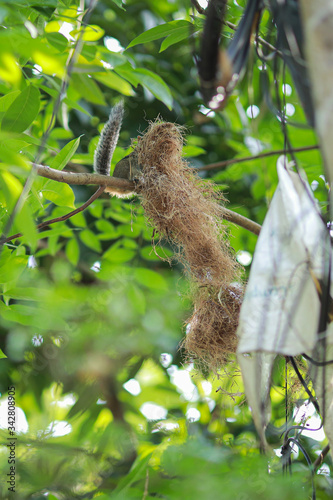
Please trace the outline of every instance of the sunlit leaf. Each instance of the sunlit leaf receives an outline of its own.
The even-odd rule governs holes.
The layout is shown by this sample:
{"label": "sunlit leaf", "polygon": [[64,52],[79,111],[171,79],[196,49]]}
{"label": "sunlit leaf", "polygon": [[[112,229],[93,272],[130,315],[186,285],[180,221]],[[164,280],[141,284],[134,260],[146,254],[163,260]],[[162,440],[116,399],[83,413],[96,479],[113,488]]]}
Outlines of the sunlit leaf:
{"label": "sunlit leaf", "polygon": [[75,153],[79,145],[80,141],[80,137],[71,141],[63,147],[61,151],[50,161],[49,166],[54,169],[61,170],[64,168],[71,159]]}
{"label": "sunlit leaf", "polygon": [[58,54],[53,54],[49,51],[48,51],[43,47],[40,48],[33,51],[32,56],[36,64],[42,67],[43,72],[49,75],[56,75],[60,78],[64,77],[66,67],[65,60],[62,59],[65,57]]}
{"label": "sunlit leaf", "polygon": [[55,204],[59,206],[64,206],[68,207],[75,208],[74,202],[75,198],[72,188],[68,185],[64,183],[60,183],[52,180],[48,180],[46,187],[41,190],[41,191],[45,198],[51,201]]}
{"label": "sunlit leaf", "polygon": [[28,85],[8,108],[2,120],[2,130],[17,132],[24,132],[29,127],[36,117],[38,113],[40,105],[40,98],[38,89],[32,85]]}
{"label": "sunlit leaf", "polygon": [[11,84],[17,85],[21,79],[21,70],[13,54],[5,51],[0,51],[0,79]]}
{"label": "sunlit leaf", "polygon": [[7,204],[9,209],[13,208],[13,206],[19,197],[22,191],[23,187],[20,181],[8,171],[0,171],[0,183],[2,188],[2,192],[3,192],[6,198]]}
{"label": "sunlit leaf", "polygon": [[102,83],[106,86],[110,88],[118,91],[124,95],[129,96],[133,95],[134,93],[132,88],[127,81],[113,71],[109,71],[105,73],[98,73],[94,74],[95,79]]}
{"label": "sunlit leaf", "polygon": [[90,25],[84,27],[79,30],[73,30],[70,34],[73,36],[81,35],[82,40],[90,42],[99,40],[104,34],[104,30],[100,27],[96,25]]}

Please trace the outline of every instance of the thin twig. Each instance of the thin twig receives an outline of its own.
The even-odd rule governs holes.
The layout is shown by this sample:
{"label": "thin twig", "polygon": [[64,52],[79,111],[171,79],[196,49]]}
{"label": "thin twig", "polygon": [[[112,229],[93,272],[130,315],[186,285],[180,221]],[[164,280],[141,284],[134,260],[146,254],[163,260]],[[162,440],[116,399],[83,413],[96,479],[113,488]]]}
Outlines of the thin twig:
{"label": "thin twig", "polygon": [[149,491],[148,492],[149,482],[149,469],[147,466],[146,475],[144,489],[144,491],[143,495],[142,500],[145,500],[147,498]]}
{"label": "thin twig", "polygon": [[[111,177],[97,174],[79,173],[60,171],[41,165],[33,165],[37,170],[38,175],[57,181],[69,184],[83,185],[92,184],[98,185],[104,187],[108,186],[109,187],[114,188],[119,192],[123,191],[124,194],[135,191],[135,184],[128,180],[115,177]],[[226,219],[252,232],[258,236],[261,228],[260,225],[241,215],[228,209],[223,209]]]}
{"label": "thin twig", "polygon": [[[77,185],[87,185],[91,184],[100,186],[98,190],[92,195],[92,197],[79,208],[63,216],[46,221],[38,225],[37,228],[41,229],[56,222],[64,221],[82,211],[101,195],[106,186],[116,189],[119,193],[123,190],[124,194],[135,191],[135,184],[128,180],[115,177],[104,176],[99,174],[75,173],[56,170],[46,166],[40,165],[33,165],[38,175],[60,182]],[[255,222],[229,209],[223,208],[223,211],[225,219],[235,224],[248,230],[257,235],[260,233],[261,226]],[[0,245],[22,236],[21,232],[6,238],[0,239]]]}
{"label": "thin twig", "polygon": [[191,0],[191,2],[193,6],[197,11],[199,14],[203,14],[205,13],[205,9],[204,8],[200,6],[199,2],[196,0]]}
{"label": "thin twig", "polygon": [[229,221],[235,224],[248,230],[258,236],[260,234],[261,226],[257,223],[231,210],[224,208],[223,207],[224,218]]}
{"label": "thin twig", "polygon": [[[48,220],[41,223],[37,226],[38,229],[42,229],[52,224],[57,222],[61,222],[67,220],[72,217],[78,213],[83,211],[86,208],[101,195],[104,191],[104,186],[100,186],[96,191],[85,203],[78,208],[63,216]],[[5,239],[0,239],[0,245],[1,245],[10,241],[17,238],[22,237],[23,233],[18,233]]]}
{"label": "thin twig", "polygon": [[[257,39],[260,43],[279,55],[282,56],[283,54],[278,49],[268,42],[261,37],[259,36],[258,35]],[[225,21],[224,24],[234,31],[238,28],[238,26],[228,21]]]}
{"label": "thin twig", "polygon": [[319,149],[319,145],[310,145],[312,146],[298,147],[300,148],[283,149],[257,154],[259,155],[238,158],[222,161],[206,165],[197,169],[199,171],[205,171],[214,169],[223,168],[233,164],[259,159],[271,156],[283,154],[287,154],[292,152],[296,153]]}
{"label": "thin twig", "polygon": [[328,444],[322,451],[313,464],[313,470],[316,471],[321,465],[322,464],[325,457],[328,453],[330,449],[330,445]]}

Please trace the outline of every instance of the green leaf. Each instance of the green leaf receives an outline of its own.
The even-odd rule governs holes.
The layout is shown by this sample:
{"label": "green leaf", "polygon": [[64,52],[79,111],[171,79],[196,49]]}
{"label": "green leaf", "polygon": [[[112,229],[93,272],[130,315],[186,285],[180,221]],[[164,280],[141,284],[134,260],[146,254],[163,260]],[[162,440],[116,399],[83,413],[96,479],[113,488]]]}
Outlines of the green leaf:
{"label": "green leaf", "polygon": [[126,65],[126,70],[120,67],[115,70],[135,86],[139,83],[148,89],[155,97],[161,101],[171,110],[173,101],[171,93],[168,87],[161,77],[157,75],[153,72],[149,70],[143,69],[129,69]]}
{"label": "green leaf", "polygon": [[106,259],[111,262],[121,264],[119,263],[124,263],[129,261],[136,255],[136,251],[130,249],[122,248],[118,248],[114,245],[111,247],[104,253],[103,258]]}
{"label": "green leaf", "polygon": [[80,253],[79,246],[76,239],[72,237],[68,242],[66,246],[66,250],[65,250],[68,260],[75,266],[76,266],[79,260]]}
{"label": "green leaf", "polygon": [[[72,236],[72,229],[67,226],[65,222],[60,222],[58,223],[50,226],[51,229],[43,231],[42,232],[42,237],[45,238],[49,238],[58,235],[64,236],[62,237],[66,238],[71,238]],[[37,252],[36,256],[43,255],[47,255],[47,251],[46,253],[44,253],[45,249],[42,249]]]}
{"label": "green leaf", "polygon": [[0,359],[7,358],[7,356],[5,355],[1,349],[0,350]]}
{"label": "green leaf", "polygon": [[140,254],[145,260],[152,261],[161,261],[161,258],[171,257],[173,254],[171,250],[158,246],[160,245],[155,245],[154,250],[151,245],[141,247]]}
{"label": "green leaf", "polygon": [[136,69],[135,73],[140,83],[148,89],[153,95],[167,106],[171,110],[173,101],[171,93],[168,87],[161,77],[150,71],[145,69]]}
{"label": "green leaf", "polygon": [[85,229],[79,233],[80,240],[89,248],[99,253],[101,252],[101,244],[99,240],[95,234],[90,230],[89,229]]}
{"label": "green leaf", "polygon": [[189,31],[191,24],[190,22],[183,20],[172,21],[152,28],[141,34],[130,42],[126,49],[142,43],[147,43],[167,36],[173,34],[181,29],[185,28]]}
{"label": "green leaf", "polygon": [[134,276],[137,282],[151,289],[156,290],[167,290],[167,285],[165,279],[161,275],[156,272],[149,269],[143,268],[136,268],[134,271]]}
{"label": "green leaf", "polygon": [[19,180],[13,175],[7,171],[1,171],[0,176],[0,184],[1,190],[4,195],[6,202],[8,210],[11,210],[14,206],[22,191],[23,187]]}
{"label": "green leaf", "polygon": [[29,127],[36,117],[39,111],[40,103],[40,97],[39,90],[32,85],[28,85],[8,108],[2,120],[2,130],[17,132],[23,132]]}
{"label": "green leaf", "polygon": [[132,87],[129,83],[120,76],[113,71],[109,71],[104,73],[98,73],[94,74],[95,79],[111,89],[116,90],[123,94],[123,95],[130,96],[134,94]]}
{"label": "green leaf", "polygon": [[123,6],[123,4],[122,0],[112,0],[112,1],[116,6],[125,11],[126,10]]}
{"label": "green leaf", "polygon": [[118,226],[117,227],[118,234],[121,235],[125,236],[129,238],[137,238],[141,233],[143,229],[143,227],[141,224],[135,223],[134,222],[130,224],[122,224]]}
{"label": "green leaf", "polygon": [[91,42],[99,40],[104,34],[104,30],[100,27],[97,25],[88,25],[90,26],[85,26],[82,28],[78,30],[72,30],[70,34],[73,36],[80,35],[81,35],[82,39],[83,40],[87,42]]}
{"label": "green leaf", "polygon": [[152,453],[150,453],[145,457],[136,459],[129,473],[120,480],[116,488],[113,490],[112,495],[115,499],[125,499],[124,495],[133,483],[141,478],[145,478],[146,472],[150,458],[151,458]]}
{"label": "green leaf", "polygon": [[19,277],[22,273],[26,267],[28,260],[28,256],[16,256],[9,251],[7,252],[3,248],[0,258],[0,283],[5,284],[9,282],[15,282]]}
{"label": "green leaf", "polygon": [[64,98],[63,102],[68,105],[69,108],[75,109],[88,116],[88,117],[92,117],[92,114],[73,100],[68,98]]}
{"label": "green leaf", "polygon": [[200,147],[196,146],[189,145],[183,147],[183,155],[189,157],[194,157],[199,156],[203,154],[206,154],[206,150]]}
{"label": "green leaf", "polygon": [[26,202],[23,207],[20,211],[16,216],[15,221],[15,226],[23,235],[22,239],[24,243],[26,243],[34,250],[36,249],[38,240],[38,233],[31,209]]}
{"label": "green leaf", "polygon": [[102,219],[103,213],[103,208],[102,204],[98,201],[93,203],[89,206],[89,211],[93,216],[99,220]]}
{"label": "green leaf", "polygon": [[71,141],[63,147],[59,153],[50,161],[49,166],[54,169],[61,170],[64,168],[71,159],[75,153],[79,145],[80,141],[80,137],[78,137],[78,138]]}
{"label": "green leaf", "polygon": [[[160,48],[160,53],[162,52],[172,45],[173,45],[183,40],[188,38],[195,33],[195,32],[191,26],[184,26],[178,28],[163,41]],[[188,24],[191,25],[191,23]]]}
{"label": "green leaf", "polygon": [[71,216],[71,221],[73,225],[78,226],[76,227],[86,228],[87,224],[85,217],[82,212],[80,212],[78,213],[72,217]]}
{"label": "green leaf", "polygon": [[120,65],[126,64],[127,60],[125,56],[123,54],[116,52],[109,51],[106,47],[98,47],[101,56],[100,56],[102,60],[110,64],[113,68]]}
{"label": "green leaf", "polygon": [[71,85],[80,95],[80,96],[94,104],[106,106],[106,102],[104,96],[96,82],[86,74],[78,74],[76,73],[72,75]]}
{"label": "green leaf", "polygon": [[52,202],[58,206],[61,206],[75,208],[74,202],[75,200],[75,196],[71,187],[64,183],[60,183],[52,180],[48,180],[44,188],[40,189],[45,198]]}
{"label": "green leaf", "polygon": [[96,227],[100,232],[101,233],[97,235],[100,240],[107,240],[114,239],[119,237],[118,229],[113,226],[110,222],[104,219],[99,219],[101,220],[96,221],[95,225]]}
{"label": "green leaf", "polygon": [[46,37],[49,43],[54,47],[61,53],[65,51],[68,45],[68,41],[66,37],[60,33],[56,32],[51,32],[53,33],[46,33]]}
{"label": "green leaf", "polygon": [[45,292],[45,290],[39,288],[29,287],[14,287],[7,290],[6,291],[6,295],[13,299],[20,300],[36,301],[40,300],[42,296]]}
{"label": "green leaf", "polygon": [[16,91],[11,92],[0,98],[0,113],[2,113],[6,112],[9,107],[20,94],[21,92],[18,90]]}

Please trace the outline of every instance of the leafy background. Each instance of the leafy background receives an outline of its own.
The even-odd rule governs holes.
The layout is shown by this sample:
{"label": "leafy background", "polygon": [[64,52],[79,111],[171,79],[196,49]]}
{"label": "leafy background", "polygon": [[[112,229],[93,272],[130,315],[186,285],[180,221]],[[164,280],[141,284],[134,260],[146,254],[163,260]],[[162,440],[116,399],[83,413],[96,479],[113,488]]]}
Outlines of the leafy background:
{"label": "leafy background", "polygon": [[[73,187],[31,175],[31,161],[78,172],[91,172],[97,139],[111,107],[123,95],[127,111],[112,166],[130,151],[130,144],[158,115],[187,127],[187,144],[183,152],[195,169],[215,162],[283,148],[285,139],[280,124],[264,97],[268,92],[275,106],[280,98],[289,114],[288,135],[294,148],[316,144],[316,137],[306,122],[289,74],[269,63],[265,72],[253,49],[246,75],[222,111],[208,114],[200,95],[195,59],[204,18],[185,0],[171,2],[100,0],[84,17],[81,12],[90,5],[73,0],[24,0],[13,3],[0,0],[0,187],[0,225],[7,235],[22,232],[24,237],[2,247],[0,258],[0,347],[3,353],[0,361],[1,497],[65,499],[78,498],[143,499],[154,498],[177,499],[210,498],[221,495],[227,499],[305,499],[311,495],[310,473],[302,453],[295,449],[292,476],[282,475],[279,454],[285,416],[285,361],[280,359],[275,369],[269,441],[277,451],[262,457],[248,406],[244,398],[241,377],[234,360],[218,377],[198,371],[192,363],[185,363],[180,343],[185,333],[184,322],[191,308],[186,299],[187,287],[180,266],[171,268],[152,252],[153,230],[147,224],[138,199],[122,200],[102,196],[85,211],[38,234],[35,223],[63,215],[86,201],[93,192],[92,186]],[[234,164],[219,170],[200,171],[200,175],[213,179],[229,199],[228,207],[262,224],[277,183],[276,167],[277,155]],[[7,491],[7,389],[15,385],[18,423],[16,495]],[[319,153],[315,150],[297,155],[298,164],[305,169],[316,196],[325,211],[327,194]],[[230,242],[247,274],[257,237],[243,229],[229,224]],[[328,456],[323,467],[315,478],[318,498],[331,498],[333,487],[330,476],[331,460]],[[311,458],[315,459],[326,442],[323,433],[301,438]],[[236,24],[242,15],[244,2],[229,3],[227,19]],[[307,397],[299,388],[288,408],[291,420]],[[274,42],[274,28],[266,11],[261,24],[261,35]],[[232,29],[224,28],[224,44],[232,35]],[[26,197],[20,197],[25,182],[31,187]]]}

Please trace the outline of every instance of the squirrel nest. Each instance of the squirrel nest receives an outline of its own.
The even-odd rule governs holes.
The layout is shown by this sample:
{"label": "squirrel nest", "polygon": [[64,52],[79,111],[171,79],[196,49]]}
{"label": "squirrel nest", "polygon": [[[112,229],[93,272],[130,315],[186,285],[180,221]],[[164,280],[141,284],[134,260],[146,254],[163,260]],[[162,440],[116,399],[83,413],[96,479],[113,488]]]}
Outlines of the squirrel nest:
{"label": "squirrel nest", "polygon": [[174,124],[157,121],[151,124],[147,132],[138,142],[136,149],[139,163],[142,167],[142,175],[136,191],[141,195],[144,210],[151,224],[158,232],[160,238],[169,241],[176,250],[176,258],[184,265],[186,273],[193,285],[194,314],[188,319],[187,334],[183,344],[189,355],[206,363],[214,370],[226,361],[227,355],[236,351],[236,334],[241,297],[241,293],[230,285],[239,276],[239,266],[230,251],[222,221],[222,209],[219,203],[225,199],[212,183],[201,180],[182,158],[183,128]]}

